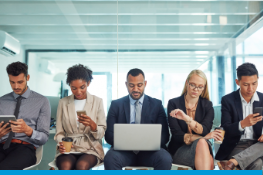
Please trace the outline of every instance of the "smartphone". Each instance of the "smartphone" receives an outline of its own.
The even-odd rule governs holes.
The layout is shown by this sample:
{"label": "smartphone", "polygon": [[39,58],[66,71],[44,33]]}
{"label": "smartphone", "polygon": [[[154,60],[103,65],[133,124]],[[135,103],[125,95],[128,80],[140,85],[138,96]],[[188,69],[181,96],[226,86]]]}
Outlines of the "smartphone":
{"label": "smartphone", "polygon": [[81,110],[79,111],[75,111],[77,112],[77,116],[81,116],[81,114],[87,115],[85,110]]}
{"label": "smartphone", "polygon": [[255,107],[253,113],[254,114],[259,113],[259,116],[255,116],[254,118],[261,116],[262,116],[263,107]]}

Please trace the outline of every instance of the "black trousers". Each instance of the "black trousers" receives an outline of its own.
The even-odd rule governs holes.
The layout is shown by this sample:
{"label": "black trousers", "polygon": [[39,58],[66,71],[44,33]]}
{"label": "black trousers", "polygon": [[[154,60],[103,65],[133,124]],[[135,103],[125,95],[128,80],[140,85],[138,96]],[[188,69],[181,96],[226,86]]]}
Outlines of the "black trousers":
{"label": "black trousers", "polygon": [[5,145],[0,143],[0,170],[23,170],[23,169],[35,164],[36,162],[36,151],[33,145],[27,145],[23,144],[11,143],[9,148],[5,150],[4,151],[3,146]]}

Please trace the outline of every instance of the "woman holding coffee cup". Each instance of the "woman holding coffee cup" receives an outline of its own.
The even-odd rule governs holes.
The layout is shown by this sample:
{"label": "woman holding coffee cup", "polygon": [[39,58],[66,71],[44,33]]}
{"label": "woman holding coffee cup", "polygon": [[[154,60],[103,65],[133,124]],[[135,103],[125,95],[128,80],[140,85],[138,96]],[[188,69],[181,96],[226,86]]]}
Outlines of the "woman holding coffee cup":
{"label": "woman holding coffee cup", "polygon": [[81,170],[87,170],[102,162],[104,158],[104,152],[101,143],[101,139],[103,138],[106,128],[106,119],[102,99],[90,94],[87,89],[92,79],[92,71],[85,66],[80,64],[70,67],[67,71],[67,84],[71,87],[72,95],[62,98],[59,102],[57,113],[56,134],[54,138],[58,143],[56,159],[56,164],[59,170],[70,170],[74,169]]}
{"label": "woman holding coffee cup", "polygon": [[188,76],[181,96],[173,99],[169,100],[168,105],[168,119],[169,125],[172,135],[172,137],[168,147],[169,151],[173,157],[173,163],[178,164],[189,166],[193,169],[202,170],[214,170],[213,154],[211,144],[209,141],[209,139],[221,140],[221,130],[216,130],[210,133],[213,123],[214,115],[214,111],[212,103],[209,98],[208,88],[206,75],[200,70],[193,70]]}

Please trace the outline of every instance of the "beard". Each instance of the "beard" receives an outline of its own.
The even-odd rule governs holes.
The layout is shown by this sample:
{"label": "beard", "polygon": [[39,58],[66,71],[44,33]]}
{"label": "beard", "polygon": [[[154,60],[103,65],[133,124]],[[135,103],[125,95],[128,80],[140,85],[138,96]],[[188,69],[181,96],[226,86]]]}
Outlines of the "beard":
{"label": "beard", "polygon": [[[17,95],[21,95],[26,91],[27,87],[27,82],[21,93]],[[16,90],[22,90],[20,89],[13,89]]]}
{"label": "beard", "polygon": [[[144,90],[141,94],[141,92],[132,91],[134,92],[130,93],[129,94],[133,100],[137,100],[141,98],[143,96],[144,92]],[[133,94],[134,93],[139,93],[140,95],[138,98],[134,97]]]}

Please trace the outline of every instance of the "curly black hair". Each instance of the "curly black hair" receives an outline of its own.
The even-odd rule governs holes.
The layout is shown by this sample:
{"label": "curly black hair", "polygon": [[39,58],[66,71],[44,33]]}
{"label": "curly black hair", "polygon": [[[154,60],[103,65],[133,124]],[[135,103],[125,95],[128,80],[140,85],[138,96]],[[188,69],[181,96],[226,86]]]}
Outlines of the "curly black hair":
{"label": "curly black hair", "polygon": [[25,73],[24,74],[26,78],[28,74],[28,68],[27,64],[20,62],[14,62],[10,64],[9,64],[6,69],[6,70],[8,74],[8,75],[17,76],[21,74],[21,73]]}
{"label": "curly black hair", "polygon": [[67,79],[66,81],[69,86],[70,84],[73,80],[77,80],[79,79],[83,80],[87,82],[91,81],[93,79],[92,74],[92,69],[91,71],[88,67],[81,64],[77,64],[79,65],[75,65],[69,68],[68,69],[66,75],[67,73]]}
{"label": "curly black hair", "polygon": [[255,65],[251,63],[247,63],[249,62],[245,63],[244,63],[237,68],[236,71],[237,69],[237,74],[238,80],[241,80],[242,76],[250,76],[257,75],[258,78],[258,70],[257,70]]}

